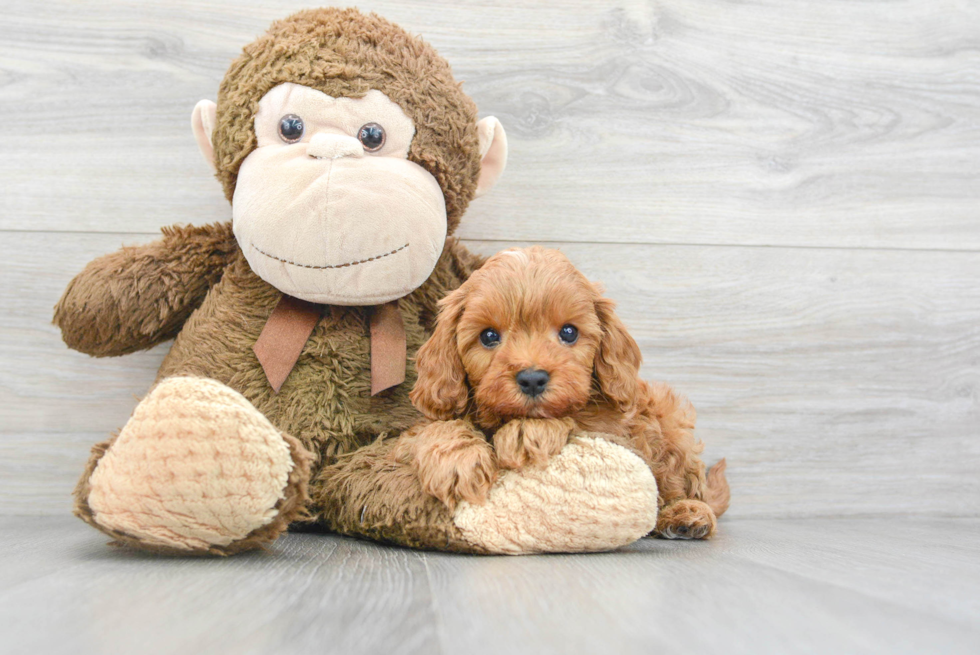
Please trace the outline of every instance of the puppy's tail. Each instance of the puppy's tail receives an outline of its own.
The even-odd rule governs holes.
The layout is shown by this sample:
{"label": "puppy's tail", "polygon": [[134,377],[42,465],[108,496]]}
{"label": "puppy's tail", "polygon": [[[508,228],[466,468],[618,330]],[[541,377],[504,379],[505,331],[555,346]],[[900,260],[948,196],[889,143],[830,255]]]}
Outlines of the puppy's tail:
{"label": "puppy's tail", "polygon": [[706,488],[703,495],[704,502],[709,505],[714,512],[716,517],[719,517],[728,509],[730,501],[730,489],[725,475],[725,471],[727,466],[726,460],[723,458],[708,470],[706,477]]}

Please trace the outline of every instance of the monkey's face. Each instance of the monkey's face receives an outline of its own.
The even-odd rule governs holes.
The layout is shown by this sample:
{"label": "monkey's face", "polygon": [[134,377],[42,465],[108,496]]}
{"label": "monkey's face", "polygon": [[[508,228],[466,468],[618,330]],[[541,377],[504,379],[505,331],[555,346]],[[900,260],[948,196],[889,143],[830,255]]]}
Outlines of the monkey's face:
{"label": "monkey's face", "polygon": [[285,293],[312,302],[342,305],[369,305],[387,302],[407,295],[427,279],[440,257],[448,231],[444,195],[435,177],[407,157],[416,130],[412,120],[381,91],[373,90],[360,98],[335,98],[305,86],[286,82],[270,90],[261,100],[253,122],[258,146],[242,161],[233,198],[233,221],[236,238],[255,274]]}
{"label": "monkey's face", "polygon": [[454,230],[470,201],[486,193],[501,175],[507,161],[507,138],[498,120],[489,115],[478,121],[476,106],[453,79],[450,65],[420,38],[374,14],[364,14],[354,9],[325,8],[302,11],[275,23],[232,63],[219,88],[218,104],[204,99],[193,109],[192,126],[199,147],[232,202],[235,236],[253,271],[283,292],[312,302],[346,305],[373,305],[401,298],[424,284],[444,251],[446,235]]}

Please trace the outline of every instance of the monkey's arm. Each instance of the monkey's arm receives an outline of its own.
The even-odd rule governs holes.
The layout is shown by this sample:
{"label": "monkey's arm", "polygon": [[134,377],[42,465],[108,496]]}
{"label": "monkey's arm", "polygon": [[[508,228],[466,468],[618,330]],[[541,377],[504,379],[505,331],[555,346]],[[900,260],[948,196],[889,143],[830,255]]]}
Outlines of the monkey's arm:
{"label": "monkey's arm", "polygon": [[90,262],[70,283],[54,309],[54,322],[62,331],[62,336],[68,347],[98,357],[122,355],[151,347],[176,335],[188,317],[202,302],[208,290],[219,280],[224,269],[234,257],[238,248],[230,222],[196,227],[167,227],[162,230],[163,238],[145,245],[128,247]]}

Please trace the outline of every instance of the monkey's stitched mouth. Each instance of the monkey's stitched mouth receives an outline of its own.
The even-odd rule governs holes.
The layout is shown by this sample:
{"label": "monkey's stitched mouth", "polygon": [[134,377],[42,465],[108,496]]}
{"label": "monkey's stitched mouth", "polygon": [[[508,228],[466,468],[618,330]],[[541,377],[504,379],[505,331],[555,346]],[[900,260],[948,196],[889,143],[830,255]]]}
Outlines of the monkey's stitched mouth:
{"label": "monkey's stitched mouth", "polygon": [[251,247],[259,253],[269,258],[288,264],[299,267],[318,270],[335,269],[350,267],[382,259],[393,255],[409,247],[409,242],[391,251],[365,259],[340,264],[330,265],[317,265],[298,263],[282,258],[266,252],[256,246],[255,244],[250,242]]}

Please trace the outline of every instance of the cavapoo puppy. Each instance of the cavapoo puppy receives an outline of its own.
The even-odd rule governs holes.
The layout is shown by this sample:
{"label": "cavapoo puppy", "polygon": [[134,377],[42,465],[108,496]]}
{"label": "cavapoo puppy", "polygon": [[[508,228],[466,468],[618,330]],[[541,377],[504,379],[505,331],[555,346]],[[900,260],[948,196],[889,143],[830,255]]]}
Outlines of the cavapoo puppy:
{"label": "cavapoo puppy", "polygon": [[661,507],[655,534],[667,538],[708,538],[715,532],[716,520],[729,505],[724,459],[707,473],[699,455],[704,446],[691,435],[696,416],[693,407],[664,384],[639,380],[640,349],[613,311],[614,305],[558,251],[537,247],[499,252],[442,302],[434,333],[417,354],[418,379],[410,399],[431,422],[416,427],[401,439],[394,455],[416,465],[424,490],[452,508],[461,499],[481,504],[500,470],[544,465],[578,432],[599,433],[633,451],[649,465],[658,483]]}

